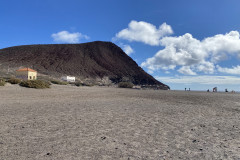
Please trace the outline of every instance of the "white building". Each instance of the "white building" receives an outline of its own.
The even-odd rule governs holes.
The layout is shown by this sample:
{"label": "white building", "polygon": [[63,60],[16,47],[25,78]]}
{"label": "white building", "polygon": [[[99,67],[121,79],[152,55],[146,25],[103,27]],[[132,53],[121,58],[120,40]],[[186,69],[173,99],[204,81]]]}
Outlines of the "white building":
{"label": "white building", "polygon": [[67,76],[65,76],[60,79],[67,82],[75,82],[75,77]]}

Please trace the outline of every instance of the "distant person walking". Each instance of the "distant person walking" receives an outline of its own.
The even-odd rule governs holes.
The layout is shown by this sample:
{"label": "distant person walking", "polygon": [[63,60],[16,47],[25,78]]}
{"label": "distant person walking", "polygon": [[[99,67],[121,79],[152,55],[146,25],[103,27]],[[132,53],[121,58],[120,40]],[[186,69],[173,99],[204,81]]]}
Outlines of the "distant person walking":
{"label": "distant person walking", "polygon": [[217,87],[214,87],[213,90],[213,92],[217,92]]}
{"label": "distant person walking", "polygon": [[188,88],[185,88],[185,92],[186,90]]}

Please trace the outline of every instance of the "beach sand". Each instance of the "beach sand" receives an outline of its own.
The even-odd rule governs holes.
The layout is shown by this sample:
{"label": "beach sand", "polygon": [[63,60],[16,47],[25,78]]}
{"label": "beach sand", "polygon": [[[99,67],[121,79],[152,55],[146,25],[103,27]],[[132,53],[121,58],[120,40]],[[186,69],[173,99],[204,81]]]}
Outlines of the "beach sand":
{"label": "beach sand", "polygon": [[8,85],[4,87],[0,87],[0,160],[31,160],[35,159],[46,160],[57,160],[64,159],[68,160],[103,159],[116,160],[120,159],[125,160],[134,160],[189,159],[193,160],[206,159],[240,159],[240,94],[226,93],[214,93],[200,92],[125,89],[106,87],[85,87],[63,86],[53,85],[51,89],[31,89],[20,87],[17,85]]}

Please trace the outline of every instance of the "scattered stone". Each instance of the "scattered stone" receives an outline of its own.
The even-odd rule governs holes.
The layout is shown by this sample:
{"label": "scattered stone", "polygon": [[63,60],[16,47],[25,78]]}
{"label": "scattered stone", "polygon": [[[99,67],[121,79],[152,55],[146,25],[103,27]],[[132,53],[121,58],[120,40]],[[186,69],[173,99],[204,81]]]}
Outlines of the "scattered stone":
{"label": "scattered stone", "polygon": [[105,137],[101,137],[101,140],[105,140],[107,138]]}
{"label": "scattered stone", "polygon": [[201,151],[204,149],[199,149]]}
{"label": "scattered stone", "polygon": [[191,141],[194,143],[198,141],[196,140]]}
{"label": "scattered stone", "polygon": [[119,148],[114,148],[117,149]]}
{"label": "scattered stone", "polygon": [[201,124],[200,127],[205,127],[205,125],[203,124]]}
{"label": "scattered stone", "polygon": [[53,154],[50,153],[45,154],[49,156]]}
{"label": "scattered stone", "polygon": [[123,144],[126,145],[126,143]]}
{"label": "scattered stone", "polygon": [[229,156],[225,153],[224,156],[226,158]]}

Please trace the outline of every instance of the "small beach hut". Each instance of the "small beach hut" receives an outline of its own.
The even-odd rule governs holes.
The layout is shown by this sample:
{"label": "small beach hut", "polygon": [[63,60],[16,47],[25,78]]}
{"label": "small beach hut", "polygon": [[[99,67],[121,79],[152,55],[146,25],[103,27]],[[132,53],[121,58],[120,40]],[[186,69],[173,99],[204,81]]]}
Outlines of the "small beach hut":
{"label": "small beach hut", "polygon": [[65,77],[61,77],[61,80],[68,82],[75,82],[75,77],[69,76],[63,76]]}
{"label": "small beach hut", "polygon": [[23,68],[16,71],[16,77],[20,79],[27,80],[36,80],[37,78],[37,71],[34,70],[29,68]]}

